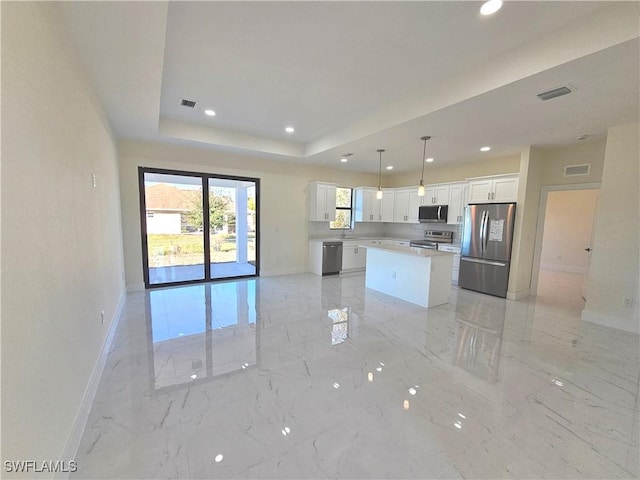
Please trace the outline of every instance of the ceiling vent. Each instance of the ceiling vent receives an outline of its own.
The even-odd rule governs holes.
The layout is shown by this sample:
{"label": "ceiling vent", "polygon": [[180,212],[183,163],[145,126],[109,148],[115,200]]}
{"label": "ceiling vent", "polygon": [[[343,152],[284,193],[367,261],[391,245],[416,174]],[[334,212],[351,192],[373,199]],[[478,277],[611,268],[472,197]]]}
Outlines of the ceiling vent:
{"label": "ceiling vent", "polygon": [[581,164],[579,165],[566,165],[564,168],[564,177],[580,176],[589,175],[590,171],[591,164]]}
{"label": "ceiling vent", "polygon": [[183,99],[182,99],[180,103],[183,106],[191,108],[194,108],[196,104],[196,102],[194,101]]}
{"label": "ceiling vent", "polygon": [[538,97],[542,100],[547,100],[551,99],[571,93],[573,91],[567,86],[563,86],[556,88],[537,94]]}

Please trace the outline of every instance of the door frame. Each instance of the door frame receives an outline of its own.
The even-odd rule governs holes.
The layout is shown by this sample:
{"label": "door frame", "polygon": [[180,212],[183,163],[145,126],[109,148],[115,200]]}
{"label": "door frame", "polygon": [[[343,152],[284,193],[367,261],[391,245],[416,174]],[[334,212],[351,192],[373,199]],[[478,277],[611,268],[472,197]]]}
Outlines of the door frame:
{"label": "door frame", "polygon": [[[142,258],[143,276],[145,289],[162,288],[180,285],[185,285],[242,278],[253,278],[259,276],[260,264],[260,178],[248,177],[201,172],[197,172],[138,166],[138,173]],[[203,235],[204,257],[204,279],[190,280],[157,284],[149,284],[149,266],[146,215],[145,189],[144,180],[145,173],[153,173],[182,176],[197,177],[201,179],[203,191]],[[204,213],[209,211],[209,179],[218,179],[251,182],[255,184],[256,208],[255,265],[255,275],[244,275],[233,277],[211,278],[210,245],[210,237],[204,233],[209,231],[209,216]]]}
{"label": "door frame", "polygon": [[[598,182],[587,183],[565,184],[542,186],[541,189],[537,220],[536,235],[530,287],[530,294],[536,297],[538,285],[540,269],[544,228],[548,196],[550,192],[579,190],[600,189],[602,183]],[[591,229],[595,228],[594,224]]]}

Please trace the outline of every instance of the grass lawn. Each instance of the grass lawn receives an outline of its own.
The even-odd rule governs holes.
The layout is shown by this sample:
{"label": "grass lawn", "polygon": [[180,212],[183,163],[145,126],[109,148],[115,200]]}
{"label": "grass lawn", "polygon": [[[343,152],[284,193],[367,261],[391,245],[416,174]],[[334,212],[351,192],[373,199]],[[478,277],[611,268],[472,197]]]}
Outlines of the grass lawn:
{"label": "grass lawn", "polygon": [[[202,234],[148,234],[149,267],[157,267],[181,265],[195,265],[204,263],[204,243]],[[229,262],[236,261],[236,251],[235,236],[224,234],[213,234],[210,241],[212,247],[211,262]],[[249,237],[249,260],[253,260],[255,256],[255,237]]]}

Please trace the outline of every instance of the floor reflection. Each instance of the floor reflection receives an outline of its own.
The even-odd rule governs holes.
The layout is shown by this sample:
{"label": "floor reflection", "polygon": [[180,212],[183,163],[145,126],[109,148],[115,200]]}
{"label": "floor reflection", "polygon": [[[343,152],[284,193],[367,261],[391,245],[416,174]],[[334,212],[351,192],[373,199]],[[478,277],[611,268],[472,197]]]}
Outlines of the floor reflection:
{"label": "floor reflection", "polygon": [[150,359],[150,377],[152,389],[156,390],[179,387],[192,382],[205,381],[226,374],[257,365],[258,338],[256,326],[257,316],[256,293],[257,285],[255,280],[248,280],[153,290],[147,292],[148,335]]}
{"label": "floor reflection", "polygon": [[344,307],[344,308],[328,310],[328,315],[332,320],[331,343],[333,346],[343,343],[347,340],[349,331],[349,325],[350,307]]}
{"label": "floor reflection", "polygon": [[489,308],[485,305],[478,304],[465,307],[461,306],[456,309],[456,339],[454,348],[452,352],[452,363],[477,377],[490,383],[497,383],[499,379],[499,365],[506,311],[504,302],[498,302]]}

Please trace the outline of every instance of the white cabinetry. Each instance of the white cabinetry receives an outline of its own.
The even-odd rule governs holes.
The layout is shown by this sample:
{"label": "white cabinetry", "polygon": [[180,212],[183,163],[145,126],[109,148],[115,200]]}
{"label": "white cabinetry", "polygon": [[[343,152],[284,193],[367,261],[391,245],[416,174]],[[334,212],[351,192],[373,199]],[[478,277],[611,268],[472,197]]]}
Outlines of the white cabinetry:
{"label": "white cabinetry", "polygon": [[454,253],[452,271],[452,284],[456,285],[458,284],[460,263],[460,257],[461,257],[460,253],[461,249],[457,246],[445,245],[439,245],[438,250],[450,252]]}
{"label": "white cabinetry", "polygon": [[309,204],[310,210],[309,221],[334,221],[336,213],[336,185],[316,182],[309,184]]}
{"label": "white cabinetry", "polygon": [[485,202],[489,203],[510,202],[515,202],[517,199],[519,177],[516,175],[508,175],[506,176],[501,176],[478,178],[469,180],[469,203],[480,203]]}
{"label": "white cabinetry", "polygon": [[394,222],[399,223],[418,223],[418,216],[419,198],[417,194],[417,188],[412,187],[406,188],[396,189],[394,203]]}
{"label": "white cabinetry", "polygon": [[366,248],[361,247],[361,242],[357,241],[343,241],[342,271],[364,269],[366,264]]}
{"label": "white cabinetry", "polygon": [[425,195],[422,202],[422,205],[448,205],[450,193],[450,184],[440,184],[438,185],[427,185],[425,188]]}
{"label": "white cabinetry", "polygon": [[455,183],[450,185],[450,190],[448,206],[448,224],[461,224],[464,218],[464,206],[466,203],[465,199],[466,195],[467,185],[466,183]]}
{"label": "white cabinetry", "polygon": [[321,240],[314,239],[309,241],[309,262],[308,266],[310,272],[316,275],[322,276],[322,268],[323,246],[323,241]]}
{"label": "white cabinetry", "polygon": [[355,222],[381,222],[381,201],[376,198],[377,189],[370,187],[358,187],[354,189],[355,199]]}
{"label": "white cabinetry", "polygon": [[391,189],[384,189],[383,192],[383,197],[380,201],[380,221],[390,223],[394,222],[395,190]]}

